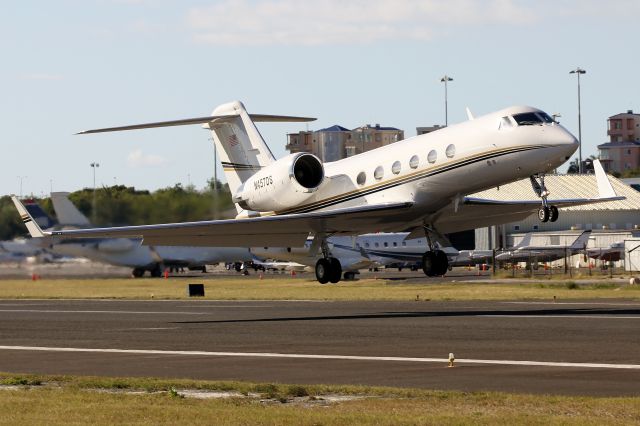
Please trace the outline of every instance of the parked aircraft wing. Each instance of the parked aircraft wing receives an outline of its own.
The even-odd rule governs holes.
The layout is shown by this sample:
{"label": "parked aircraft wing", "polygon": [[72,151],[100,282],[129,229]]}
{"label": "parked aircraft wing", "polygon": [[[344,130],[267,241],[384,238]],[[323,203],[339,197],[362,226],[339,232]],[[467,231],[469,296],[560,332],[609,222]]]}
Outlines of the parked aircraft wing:
{"label": "parked aircraft wing", "polygon": [[[143,238],[143,245],[196,246],[303,246],[310,232],[328,235],[343,233],[351,234],[360,229],[370,229],[388,224],[390,217],[381,213],[392,210],[400,214],[411,206],[411,202],[400,202],[340,209],[324,212],[259,217],[255,218],[147,225],[44,232],[39,228],[30,231],[33,237],[47,236],[70,238],[118,237]],[[17,198],[13,197],[22,217],[25,211],[28,226],[33,223]]]}

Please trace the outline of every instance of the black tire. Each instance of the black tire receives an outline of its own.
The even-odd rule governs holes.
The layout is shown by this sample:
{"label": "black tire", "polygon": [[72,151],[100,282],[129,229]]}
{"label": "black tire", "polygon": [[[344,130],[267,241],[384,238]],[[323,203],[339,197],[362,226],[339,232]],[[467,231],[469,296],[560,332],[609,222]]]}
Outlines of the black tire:
{"label": "black tire", "polygon": [[350,281],[355,279],[355,272],[344,272],[343,277],[344,280]]}
{"label": "black tire", "polygon": [[558,208],[556,206],[552,206],[548,209],[550,210],[550,214],[549,221],[551,222],[555,222],[558,220],[559,214]]}
{"label": "black tire", "polygon": [[331,264],[330,282],[333,283],[337,283],[341,280],[342,274],[342,269],[341,264],[337,258],[329,258],[330,266]]}
{"label": "black tire", "polygon": [[157,278],[158,278],[162,277],[163,269],[159,264],[152,269],[150,271],[151,276]]}
{"label": "black tire", "polygon": [[132,276],[136,278],[139,278],[143,276],[145,272],[146,271],[142,268],[134,268],[132,272]]}
{"label": "black tire", "polygon": [[436,261],[436,257],[435,253],[431,251],[428,251],[423,254],[422,259],[422,267],[424,274],[431,277],[435,275]]}
{"label": "black tire", "polygon": [[331,265],[328,259],[322,258],[317,261],[315,268],[315,272],[317,281],[321,284],[325,284],[330,281],[331,273]]}
{"label": "black tire", "polygon": [[538,211],[538,217],[540,221],[544,223],[549,221],[550,211],[551,210],[547,207],[541,207]]}
{"label": "black tire", "polygon": [[435,275],[441,276],[446,274],[449,265],[447,256],[445,252],[441,250],[437,250],[435,253]]}

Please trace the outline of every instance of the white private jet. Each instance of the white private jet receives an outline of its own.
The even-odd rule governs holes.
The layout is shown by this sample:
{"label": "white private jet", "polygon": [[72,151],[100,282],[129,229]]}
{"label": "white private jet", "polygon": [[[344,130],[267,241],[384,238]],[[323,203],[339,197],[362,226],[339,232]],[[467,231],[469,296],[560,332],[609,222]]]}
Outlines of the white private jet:
{"label": "white private jet", "polygon": [[[543,111],[527,106],[511,107],[427,134],[414,137],[337,161],[324,164],[311,153],[294,153],[276,160],[253,122],[278,121],[312,121],[310,118],[249,114],[242,103],[236,101],[218,106],[210,116],[84,131],[80,134],[197,124],[210,130],[220,156],[238,213],[237,219],[49,232],[51,236],[68,238],[123,237],[142,238],[145,245],[260,246],[302,247],[310,234],[314,235],[314,250],[321,250],[323,257],[316,262],[315,271],[319,282],[339,282],[342,272],[339,260],[332,256],[326,239],[333,235],[356,235],[371,232],[409,232],[410,238],[425,235],[428,241],[427,251],[422,256],[423,271],[428,275],[440,275],[449,268],[446,254],[432,243],[431,236],[518,220],[537,210],[542,221],[557,220],[559,207],[622,199],[616,195],[601,166],[596,165],[600,197],[593,199],[552,199],[544,184],[545,173],[558,167],[568,160],[578,147],[575,137]],[[536,199],[509,202],[474,198],[465,195],[527,177],[531,178]],[[22,216],[28,226],[45,235],[28,216]]]}
{"label": "white private jet", "polygon": [[578,236],[571,245],[550,245],[538,246],[530,244],[531,233],[526,234],[525,239],[519,244],[511,249],[496,254],[496,260],[500,262],[508,262],[512,263],[521,262],[529,262],[536,264],[539,262],[548,262],[564,258],[565,257],[584,252],[588,243],[591,232],[587,230]]}

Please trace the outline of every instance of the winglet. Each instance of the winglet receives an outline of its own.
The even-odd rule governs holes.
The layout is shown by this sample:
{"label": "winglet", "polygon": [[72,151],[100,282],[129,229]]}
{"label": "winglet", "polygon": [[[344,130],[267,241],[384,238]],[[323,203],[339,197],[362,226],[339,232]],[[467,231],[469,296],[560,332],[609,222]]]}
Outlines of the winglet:
{"label": "winglet", "polygon": [[16,196],[12,194],[11,198],[19,213],[21,218],[30,234],[34,238],[40,238],[45,236],[45,234],[37,223],[28,211]]}
{"label": "winglet", "polygon": [[609,198],[616,197],[617,195],[610,182],[599,160],[597,159],[593,161],[593,162],[596,179],[598,188],[599,198]]}
{"label": "winglet", "polygon": [[474,116],[469,108],[470,107],[466,107],[466,112],[467,116],[470,121],[473,120],[474,120]]}

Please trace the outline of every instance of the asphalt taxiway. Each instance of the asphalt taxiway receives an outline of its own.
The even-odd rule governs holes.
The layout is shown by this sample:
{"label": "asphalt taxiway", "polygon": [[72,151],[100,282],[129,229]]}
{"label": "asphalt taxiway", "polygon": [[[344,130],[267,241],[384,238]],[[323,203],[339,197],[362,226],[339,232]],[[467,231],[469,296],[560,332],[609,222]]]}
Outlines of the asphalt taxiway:
{"label": "asphalt taxiway", "polygon": [[[230,301],[0,300],[0,371],[22,373],[171,377],[216,380],[240,380],[294,383],[359,384],[473,391],[484,390],[535,393],[601,395],[637,395],[640,390],[640,339],[637,333],[640,322],[640,302],[615,300],[556,302],[322,302],[300,301]],[[447,368],[448,353],[453,353],[456,359],[454,368]]]}

